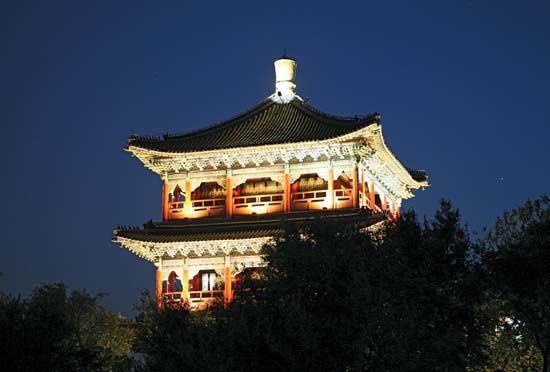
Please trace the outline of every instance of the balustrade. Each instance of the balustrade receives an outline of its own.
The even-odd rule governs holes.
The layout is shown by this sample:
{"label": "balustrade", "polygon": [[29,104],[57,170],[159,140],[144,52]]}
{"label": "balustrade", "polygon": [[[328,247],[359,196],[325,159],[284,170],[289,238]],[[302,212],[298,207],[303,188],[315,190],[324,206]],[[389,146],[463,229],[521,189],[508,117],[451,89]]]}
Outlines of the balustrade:
{"label": "balustrade", "polygon": [[[246,194],[233,197],[221,197],[192,200],[187,207],[184,201],[172,201],[168,203],[170,219],[194,218],[229,215],[244,215],[280,213],[285,211],[285,194],[278,191],[283,187],[273,181],[256,181],[256,184],[265,184],[269,185],[259,190],[261,186],[250,187],[247,183],[239,190]],[[308,179],[297,186],[294,192],[289,192],[290,210],[316,210],[353,208],[353,189],[346,187],[336,188],[330,191],[328,183],[321,178]],[[383,211],[379,196],[373,205],[369,192],[363,196],[363,190],[358,190],[358,202],[377,213]],[[261,192],[257,194],[247,194],[252,191]],[[272,190],[277,190],[276,193],[267,193]],[[334,197],[330,200],[331,191]],[[231,208],[227,213],[226,208]],[[261,191],[266,191],[265,195]]]}
{"label": "balustrade", "polygon": [[188,292],[188,296],[187,298],[184,292],[173,292],[163,293],[162,297],[166,307],[177,308],[188,306],[192,309],[207,307],[213,302],[224,298],[224,290],[213,290],[199,291],[201,290],[194,291],[192,290]]}
{"label": "balustrade", "polygon": [[260,195],[250,195],[237,197],[233,198],[233,213],[237,215],[264,214],[284,212],[284,194],[262,194]]}
{"label": "balustrade", "polygon": [[216,199],[206,199],[192,200],[191,203],[192,213],[191,217],[195,218],[198,217],[219,216],[225,214],[225,198],[218,198]]}
{"label": "balustrade", "polygon": [[327,194],[328,196],[328,190],[315,190],[317,191],[312,191],[293,193],[291,195],[291,201],[292,209],[297,210],[316,210],[329,209]]}

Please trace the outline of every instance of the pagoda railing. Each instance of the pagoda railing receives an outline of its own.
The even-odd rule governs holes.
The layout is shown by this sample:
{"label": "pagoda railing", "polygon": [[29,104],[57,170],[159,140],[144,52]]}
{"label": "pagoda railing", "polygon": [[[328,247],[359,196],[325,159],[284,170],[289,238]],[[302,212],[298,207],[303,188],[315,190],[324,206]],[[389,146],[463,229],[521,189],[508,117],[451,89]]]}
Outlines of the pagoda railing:
{"label": "pagoda railing", "polygon": [[163,293],[163,297],[164,305],[168,307],[175,308],[182,308],[188,305],[191,309],[198,308],[203,308],[208,306],[208,303],[214,302],[218,299],[223,299],[224,295],[224,290],[209,290],[205,291],[197,290],[192,290],[188,292],[188,298],[183,291]]}
{"label": "pagoda railing", "polygon": [[329,202],[327,196],[329,193],[327,189],[322,190],[301,191],[295,193],[291,193],[291,204],[293,210],[315,210],[330,209]]}
{"label": "pagoda railing", "polygon": [[[291,193],[292,209],[295,210],[312,210],[331,209],[330,201],[328,197],[329,192],[326,188],[325,190],[316,190]],[[353,206],[352,197],[352,189],[339,189],[334,191],[333,197],[334,203],[334,209],[349,208]]]}
{"label": "pagoda railing", "polygon": [[236,215],[264,214],[284,212],[284,194],[280,193],[275,194],[268,194],[250,195],[235,197],[233,199],[233,213]]}
{"label": "pagoda railing", "polygon": [[170,217],[175,219],[187,217],[195,218],[200,217],[217,216],[225,214],[225,198],[218,198],[214,199],[200,199],[191,201],[191,210],[188,216],[185,212],[185,202],[173,202],[169,203],[169,207]]}
{"label": "pagoda railing", "polygon": [[334,208],[336,209],[349,208],[353,207],[353,203],[352,196],[353,190],[351,189],[339,189],[334,191]]}
{"label": "pagoda railing", "polygon": [[191,303],[194,303],[215,300],[213,299],[219,298],[223,298],[224,292],[224,290],[210,290],[204,291],[196,290],[198,291],[191,290],[190,292],[189,290],[189,295]]}
{"label": "pagoda railing", "polygon": [[366,207],[376,213],[381,213],[383,212],[382,208],[375,203],[376,204],[372,205],[369,195],[367,193],[364,197],[362,191],[361,190],[359,193],[359,199],[364,201]]}
{"label": "pagoda railing", "polygon": [[172,217],[177,218],[183,218],[184,216],[184,210],[185,202],[183,201],[178,201],[176,202],[170,202],[169,205],[169,212]]}
{"label": "pagoda railing", "polygon": [[192,213],[190,217],[203,217],[225,215],[225,198],[217,198],[215,199],[206,199],[192,200],[191,205]]}

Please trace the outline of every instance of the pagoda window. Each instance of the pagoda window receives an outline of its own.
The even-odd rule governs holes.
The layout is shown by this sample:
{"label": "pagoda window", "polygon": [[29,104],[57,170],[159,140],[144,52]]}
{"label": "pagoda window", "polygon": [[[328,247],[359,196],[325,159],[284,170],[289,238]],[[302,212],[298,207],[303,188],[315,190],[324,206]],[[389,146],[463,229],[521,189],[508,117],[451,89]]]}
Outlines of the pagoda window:
{"label": "pagoda window", "polygon": [[162,292],[164,293],[168,293],[181,292],[183,289],[182,283],[175,271],[171,271],[169,274],[167,279],[162,282]]}
{"label": "pagoda window", "polygon": [[220,216],[225,214],[225,188],[221,186],[216,182],[202,182],[191,194],[191,210],[187,216],[191,218],[197,218],[215,216]]}
{"label": "pagoda window", "polygon": [[168,197],[170,208],[171,209],[182,209],[184,206],[185,198],[186,200],[185,194],[178,185],[176,185],[173,191],[174,192],[169,193]]}
{"label": "pagoda window", "polygon": [[312,173],[310,174],[303,174],[294,182],[292,186],[292,190],[298,192],[312,191],[321,190],[328,190],[328,181],[324,180],[323,178],[319,177],[317,173]]}
{"label": "pagoda window", "polygon": [[364,206],[368,207],[369,209],[373,209],[373,207],[371,204],[370,195],[370,191],[369,184],[366,180],[364,183],[363,181],[363,194]]}
{"label": "pagoda window", "polygon": [[303,174],[295,181],[291,185],[291,208],[295,210],[313,210],[330,209],[330,200],[328,197],[328,181],[322,178],[316,173],[312,173],[308,174]]}
{"label": "pagoda window", "polygon": [[190,282],[190,291],[209,291],[218,290],[222,289],[221,281],[221,277],[213,270],[200,270],[193,278]]}
{"label": "pagoda window", "polygon": [[377,193],[375,193],[375,205],[380,209],[382,209],[382,201],[379,194]]}
{"label": "pagoda window", "polygon": [[278,213],[284,211],[283,199],[284,189],[282,184],[267,177],[263,178],[258,178],[248,179],[243,183],[237,186],[234,190],[233,209],[233,213],[239,215],[262,214]]}
{"label": "pagoda window", "polygon": [[216,277],[217,277],[215,272],[208,272],[206,273],[202,273],[201,276],[201,290],[204,291],[210,291],[215,289],[216,285]]}
{"label": "pagoda window", "polygon": [[208,200],[217,199],[225,199],[225,189],[216,182],[202,182],[192,193],[191,200],[201,200],[210,199]]}
{"label": "pagoda window", "polygon": [[339,176],[334,182],[334,208],[349,208],[353,206],[352,194],[353,192],[353,179],[348,176],[344,171]]}
{"label": "pagoda window", "polygon": [[344,172],[342,172],[342,173],[335,182],[334,188],[337,189],[353,189],[353,184],[352,186],[353,180]]}
{"label": "pagoda window", "polygon": [[283,194],[284,190],[282,184],[267,177],[265,178],[248,179],[242,184],[237,186],[235,192],[235,196],[245,196],[262,195],[279,194]]}

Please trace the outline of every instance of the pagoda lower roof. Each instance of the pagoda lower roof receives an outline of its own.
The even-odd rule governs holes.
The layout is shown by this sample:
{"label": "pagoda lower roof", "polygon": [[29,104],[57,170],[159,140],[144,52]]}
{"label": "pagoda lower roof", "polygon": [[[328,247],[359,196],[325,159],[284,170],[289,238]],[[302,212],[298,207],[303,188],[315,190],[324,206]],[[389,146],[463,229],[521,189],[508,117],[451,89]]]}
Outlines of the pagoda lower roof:
{"label": "pagoda lower roof", "polygon": [[283,213],[266,215],[239,216],[230,218],[224,217],[213,217],[201,219],[179,220],[159,222],[150,221],[144,224],[143,228],[135,227],[118,227],[114,229],[115,239],[122,238],[138,241],[159,243],[243,239],[279,236],[289,224],[300,225],[330,219],[336,219],[347,224],[356,224],[360,227],[366,227],[388,218],[383,214],[374,214],[367,210],[355,208],[341,210],[319,211],[307,211]]}
{"label": "pagoda lower roof", "polygon": [[180,135],[165,135],[161,137],[153,137],[133,136],[129,138],[128,146],[169,153],[183,153],[231,148],[303,142],[330,139],[351,133],[374,123],[379,123],[380,117],[378,113],[367,115],[351,117],[339,117],[320,112],[312,107],[297,96],[289,102],[281,103],[269,97],[251,109],[233,118],[206,128]]}

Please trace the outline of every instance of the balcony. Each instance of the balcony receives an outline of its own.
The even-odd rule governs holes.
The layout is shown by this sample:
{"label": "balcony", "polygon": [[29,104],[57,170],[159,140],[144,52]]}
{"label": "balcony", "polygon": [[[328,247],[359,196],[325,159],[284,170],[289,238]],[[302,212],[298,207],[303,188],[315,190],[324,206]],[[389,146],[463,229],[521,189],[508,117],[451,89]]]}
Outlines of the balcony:
{"label": "balcony", "polygon": [[178,202],[170,202],[169,205],[169,213],[170,219],[180,219],[185,217],[184,213],[184,209],[185,205],[184,201],[180,201]]}
{"label": "balcony", "polygon": [[[312,191],[300,192],[291,194],[292,206],[292,210],[316,210],[331,209],[331,202],[328,197],[330,191],[326,190],[316,190]],[[352,196],[352,189],[341,189],[339,190],[335,190],[333,195],[334,201],[334,209],[352,208],[353,205]]]}
{"label": "balcony", "polygon": [[216,301],[223,301],[224,294],[224,290],[218,290],[196,291],[191,290],[187,297],[184,292],[175,292],[163,293],[162,297],[164,306],[173,309],[188,309],[192,311],[197,310],[204,310],[212,306]]}
{"label": "balcony", "polygon": [[319,190],[315,191],[300,192],[291,194],[291,204],[293,210],[321,210],[330,208],[329,201],[327,197],[328,190]]}
{"label": "balcony", "polygon": [[340,189],[334,191],[334,208],[336,209],[349,208],[353,207],[353,195],[352,197],[353,190],[351,189]]}
{"label": "balcony", "polygon": [[194,218],[203,217],[214,216],[218,216],[225,215],[225,198],[219,198],[215,199],[209,199],[191,200],[191,213],[190,217]]}
{"label": "balcony", "polygon": [[233,198],[233,215],[266,214],[277,213],[284,212],[284,204],[283,200],[284,198],[283,194],[277,193],[279,194],[251,195]]}

